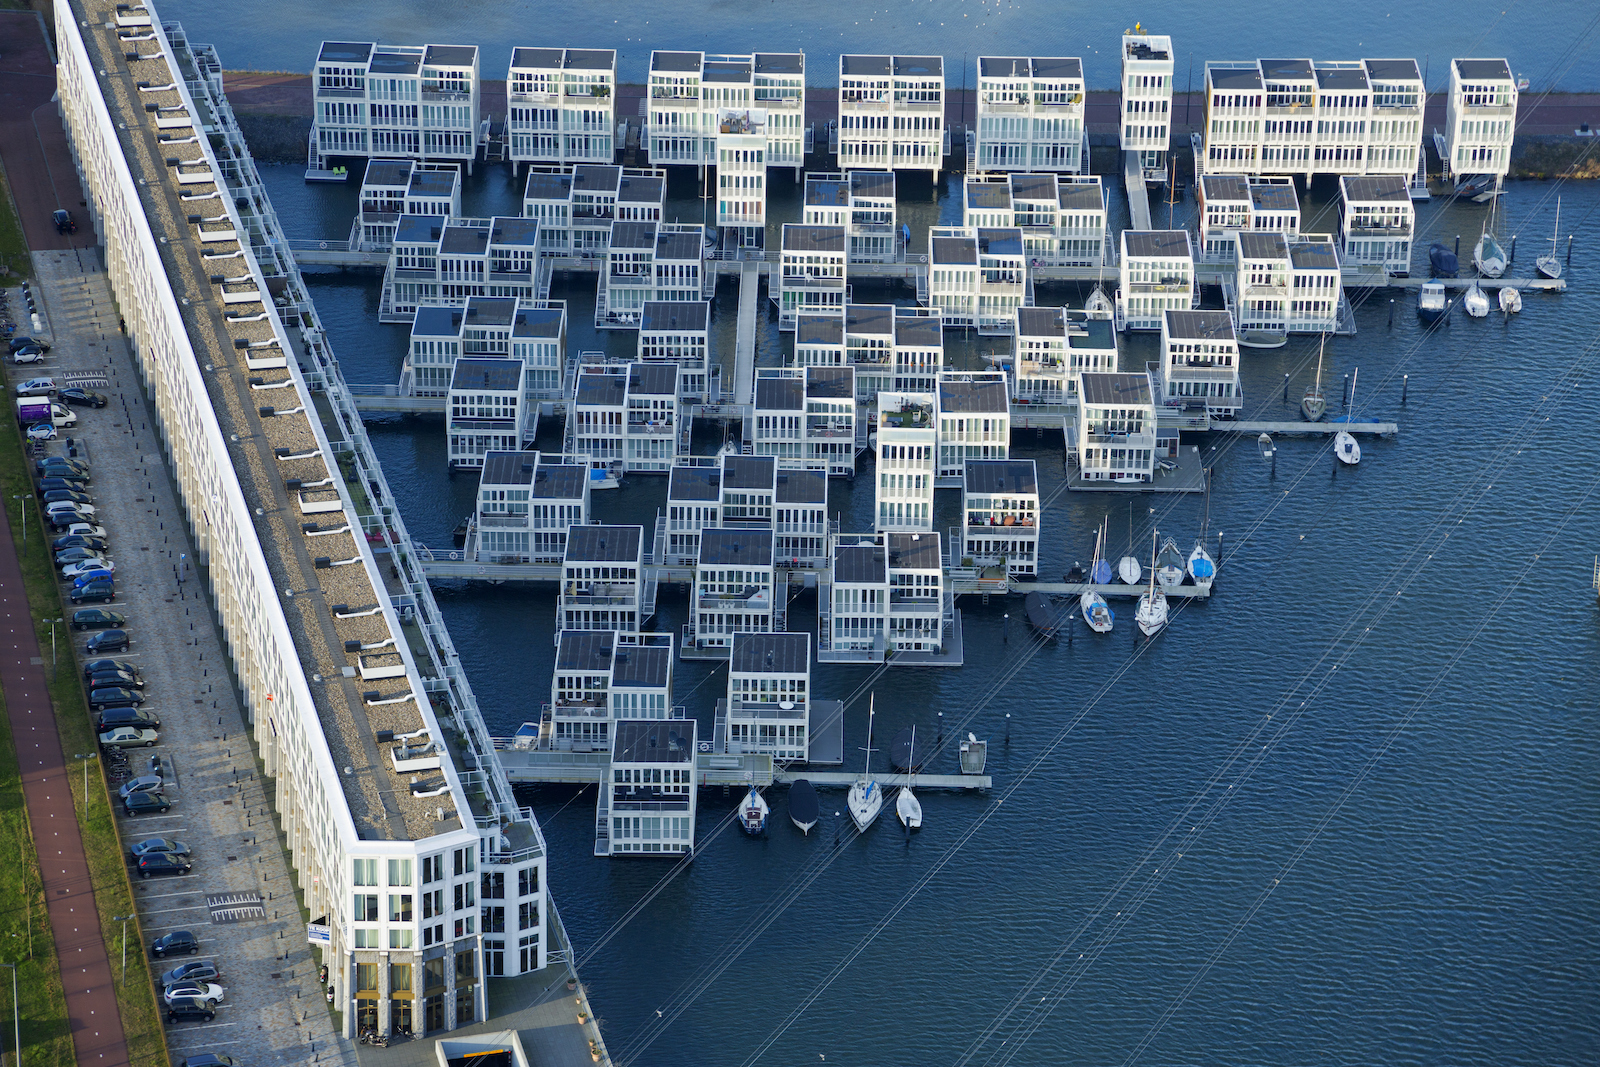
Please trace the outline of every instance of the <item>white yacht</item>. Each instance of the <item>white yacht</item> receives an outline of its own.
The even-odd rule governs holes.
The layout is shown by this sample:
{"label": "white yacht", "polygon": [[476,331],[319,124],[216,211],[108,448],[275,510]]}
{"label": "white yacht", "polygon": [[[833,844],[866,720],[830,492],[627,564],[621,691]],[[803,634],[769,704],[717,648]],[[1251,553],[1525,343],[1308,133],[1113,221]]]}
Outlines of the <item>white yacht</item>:
{"label": "white yacht", "polygon": [[[1112,630],[1114,622],[1114,616],[1104,597],[1090,587],[1083,590],[1080,594],[1080,606],[1085,621],[1095,633],[1106,633]],[[1103,533],[1097,537],[1093,564],[1091,564],[1091,582],[1096,571],[1104,561],[1100,558],[1103,539]]]}
{"label": "white yacht", "polygon": [[1558,198],[1555,223],[1552,236],[1552,248],[1550,252],[1537,257],[1536,266],[1539,273],[1551,279],[1559,279],[1563,272],[1563,263],[1558,257],[1560,198]]}
{"label": "white yacht", "polygon": [[882,790],[870,771],[871,744],[873,723],[875,715],[875,695],[869,706],[869,730],[866,749],[866,762],[862,774],[851,786],[847,795],[847,805],[851,818],[862,833],[869,828],[879,815],[883,804]]}
{"label": "white yacht", "polygon": [[739,810],[740,827],[748,836],[760,836],[765,833],[770,813],[770,806],[752,782],[745,799],[741,802]]}
{"label": "white yacht", "polygon": [[912,789],[915,773],[915,727],[913,727],[911,740],[909,762],[907,768],[907,784],[900,789],[896,801],[896,815],[907,833],[921,830],[923,815],[921,806]]}
{"label": "white yacht", "polygon": [[1140,597],[1136,611],[1136,621],[1142,633],[1149,637],[1153,636],[1167,624],[1169,611],[1165,593],[1157,588],[1156,575],[1157,534],[1152,531],[1152,561],[1150,571],[1149,588]]}
{"label": "white yacht", "polygon": [[1469,287],[1463,299],[1463,307],[1469,316],[1477,318],[1484,318],[1489,314],[1490,304],[1488,298],[1481,287],[1474,281]]}

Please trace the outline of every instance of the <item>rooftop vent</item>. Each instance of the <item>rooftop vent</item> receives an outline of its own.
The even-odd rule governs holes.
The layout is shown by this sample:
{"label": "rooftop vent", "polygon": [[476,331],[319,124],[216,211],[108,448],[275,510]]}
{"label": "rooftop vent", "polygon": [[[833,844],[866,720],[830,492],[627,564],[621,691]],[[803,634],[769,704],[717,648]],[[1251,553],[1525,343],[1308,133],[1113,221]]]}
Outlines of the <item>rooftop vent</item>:
{"label": "rooftop vent", "polygon": [[331,557],[316,557],[314,563],[316,569],[329,569],[332,564]]}
{"label": "rooftop vent", "polygon": [[358,653],[361,648],[361,642],[358,640],[348,640],[344,642],[344,649],[346,653]]}
{"label": "rooftop vent", "polygon": [[258,409],[260,417],[265,418],[270,418],[275,416],[275,408],[272,406],[263,406]]}

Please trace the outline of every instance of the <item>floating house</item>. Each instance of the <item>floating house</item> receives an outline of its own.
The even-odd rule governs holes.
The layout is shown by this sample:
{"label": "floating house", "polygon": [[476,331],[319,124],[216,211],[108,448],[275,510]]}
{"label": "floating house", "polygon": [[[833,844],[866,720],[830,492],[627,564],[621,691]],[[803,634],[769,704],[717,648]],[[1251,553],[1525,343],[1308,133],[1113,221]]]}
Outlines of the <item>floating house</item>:
{"label": "floating house", "polygon": [[655,579],[644,576],[643,531],[641,526],[572,526],[568,535],[557,602],[557,626],[563,630],[611,630],[636,633],[655,610]]}
{"label": "floating house", "polygon": [[1405,178],[1393,175],[1366,177],[1340,176],[1340,259],[1345,265],[1357,267],[1379,267],[1391,274],[1408,277],[1415,230],[1415,213]]}
{"label": "floating house", "polygon": [[957,542],[963,565],[981,567],[1004,566],[1009,577],[1028,579],[1036,576],[1042,512],[1039,497],[1036,465],[1033,460],[1003,459],[967,460],[962,478],[962,525]]}
{"label": "floating house", "polygon": [[533,439],[535,427],[529,424],[525,400],[524,376],[526,367],[519,359],[462,356],[456,360],[447,397],[446,426],[449,466],[453,469],[475,469],[481,467],[488,451],[519,450],[523,441]]}
{"label": "floating house", "polygon": [[1085,87],[1081,60],[1076,57],[979,57],[976,62],[978,87],[976,117],[975,164],[979,172],[1012,171],[1078,173],[1086,169],[1089,155],[1085,126]]}
{"label": "floating house", "polygon": [[945,82],[942,56],[851,55],[839,56],[839,165],[845,169],[919,170],[936,174],[943,169],[943,159],[948,150],[944,122],[944,98]]}
{"label": "floating house", "polygon": [[1119,329],[1159,330],[1165,310],[1191,308],[1199,299],[1195,285],[1193,251],[1188,230],[1133,231],[1124,229],[1121,234],[1121,249],[1119,287],[1116,296],[1116,312]]}
{"label": "floating house", "polygon": [[464,164],[470,174],[477,151],[479,122],[479,58],[477,46],[437,45],[408,46],[326,41],[321,44],[313,75],[313,114],[308,157],[308,174],[327,170],[333,159],[346,156],[404,158]]}
{"label": "floating house", "polygon": [[552,164],[565,166],[587,163],[611,164],[615,154],[616,51],[609,49],[515,47],[506,78],[508,155],[514,164]]}
{"label": "floating house", "polygon": [[1144,373],[1119,373],[1087,373],[1080,375],[1079,396],[1080,405],[1076,436],[1076,457],[1079,476],[1086,481],[1151,482],[1156,458],[1156,410],[1149,376]]}
{"label": "floating house", "polygon": [[1168,154],[1170,146],[1172,81],[1174,65],[1170,36],[1144,34],[1136,24],[1135,33],[1125,33],[1121,39],[1121,117],[1118,142],[1122,151],[1136,153],[1146,185],[1165,185],[1168,175]]}
{"label": "floating house", "polygon": [[957,488],[970,460],[1005,460],[1009,455],[1010,429],[1010,408],[1007,376],[1004,371],[959,371],[946,369],[939,372],[937,387],[938,454],[936,486]]}
{"label": "floating house", "polygon": [[1161,336],[1161,358],[1159,363],[1158,390],[1165,405],[1174,406],[1195,404],[1204,407],[1212,418],[1234,418],[1243,405],[1239,376],[1239,352],[1232,319],[1228,312],[1219,310],[1170,310],[1165,313]]}

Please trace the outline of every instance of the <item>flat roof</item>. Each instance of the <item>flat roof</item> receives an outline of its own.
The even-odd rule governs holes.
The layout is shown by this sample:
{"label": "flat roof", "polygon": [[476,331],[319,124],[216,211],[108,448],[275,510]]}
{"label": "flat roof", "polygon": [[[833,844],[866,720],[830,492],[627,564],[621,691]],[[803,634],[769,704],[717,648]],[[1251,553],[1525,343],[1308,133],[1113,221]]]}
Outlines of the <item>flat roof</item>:
{"label": "flat roof", "polygon": [[1187,340],[1221,340],[1232,341],[1235,337],[1230,315],[1227,311],[1215,310],[1175,310],[1169,309],[1164,312],[1167,335],[1171,338]]}
{"label": "flat roof", "polygon": [[731,83],[748,82],[752,80],[753,72],[753,62],[745,60],[719,60],[706,62],[703,67],[702,78],[704,82]]}
{"label": "flat roof", "polygon": [[420,214],[402,214],[398,220],[393,240],[398,243],[431,243],[436,242],[441,238],[446,220],[444,216]]}
{"label": "flat roof", "polygon": [[616,52],[612,49],[567,49],[564,58],[564,65],[567,69],[582,70],[596,70],[615,71],[616,63]]}
{"label": "flat roof", "polygon": [[529,337],[560,338],[565,317],[563,308],[556,307],[538,308],[521,307],[517,310],[512,332],[514,337]]}
{"label": "flat roof", "polygon": [[480,484],[513,485],[532,485],[540,454],[536,451],[514,451],[492,450],[485,453],[483,466],[480,473]]}
{"label": "flat roof", "polygon": [[927,75],[943,77],[943,56],[900,56],[893,56],[894,75],[917,76]]}
{"label": "flat roof", "polygon": [[622,763],[650,763],[675,764],[692,762],[695,756],[697,722],[691,719],[619,719],[612,724],[613,738],[612,761]]}
{"label": "flat roof", "polygon": [[942,347],[943,342],[942,327],[942,317],[935,315],[903,315],[896,313],[894,323],[894,338],[896,346],[917,347]]}
{"label": "flat roof", "polygon": [[1300,80],[1309,82],[1314,80],[1313,66],[1309,59],[1262,59],[1258,62],[1264,78],[1286,81]]}
{"label": "flat roof", "polygon": [[802,378],[788,376],[780,377],[758,377],[755,382],[755,409],[760,410],[803,410],[804,406],[805,384]]}
{"label": "flat roof", "polygon": [[575,402],[580,405],[621,407],[625,404],[627,379],[625,375],[609,373],[588,372],[580,374],[577,382]]}
{"label": "flat roof", "polygon": [[803,75],[805,63],[804,53],[754,53],[755,72],[765,74],[788,74]]}
{"label": "flat roof", "polygon": [[622,168],[615,164],[575,164],[572,170],[572,181],[574,188],[589,192],[617,192],[622,176]]}
{"label": "flat roof", "polygon": [[1008,179],[1012,200],[1046,201],[1056,205],[1058,180],[1055,174],[1011,173]]}
{"label": "flat roof", "polygon": [[854,396],[854,368],[849,366],[835,367],[813,367],[806,367],[806,396],[822,399],[848,399]]}
{"label": "flat roof", "polygon": [[942,563],[939,534],[935,533],[891,533],[887,534],[888,563],[891,569],[908,570],[942,570]]}
{"label": "flat roof", "polygon": [[559,69],[562,64],[565,49],[560,48],[518,47],[513,49],[511,64],[511,68]]}
{"label": "flat roof", "polygon": [[1399,81],[1421,81],[1421,73],[1414,59],[1369,59],[1363,61],[1370,80]]}
{"label": "flat roof", "polygon": [[1059,338],[1065,336],[1065,327],[1061,308],[1053,307],[1020,306],[1016,309],[1018,334],[1022,336]]}
{"label": "flat roof", "polygon": [[709,301],[646,301],[641,311],[640,332],[670,332],[674,331],[701,332],[707,330],[709,321]]}
{"label": "flat roof", "polygon": [[1093,181],[1057,181],[1058,203],[1061,209],[1087,211],[1105,211],[1105,200],[1103,187],[1097,179]]}
{"label": "flat roof", "polygon": [[810,661],[810,634],[801,632],[757,633],[742,632],[733,634],[730,668],[731,673],[760,674],[766,673],[789,675],[809,674]]}
{"label": "flat roof", "polygon": [[1004,210],[1011,208],[1011,190],[1008,182],[998,182],[982,180],[969,180],[964,183],[965,187],[966,205],[967,209]]}
{"label": "flat roof", "polygon": [[769,529],[745,528],[731,529],[710,527],[701,529],[698,566],[744,566],[762,568],[772,566],[774,533]]}
{"label": "flat roof", "polygon": [[658,72],[671,72],[698,73],[703,63],[703,52],[653,51],[651,57],[651,70]]}
{"label": "flat roof", "polygon": [[1231,174],[1215,175],[1202,175],[1202,196],[1208,202],[1216,201],[1223,202],[1231,201],[1248,203],[1250,199],[1250,187],[1244,176]]}
{"label": "flat roof", "polygon": [[880,335],[889,336],[893,334],[895,318],[893,305],[881,304],[851,304],[846,306],[844,317],[846,334],[863,335]]}
{"label": "flat roof", "polygon": [[936,264],[976,265],[978,257],[977,241],[970,237],[946,237],[933,237],[930,243],[932,262]]}
{"label": "flat roof", "polygon": [[636,362],[629,365],[628,380],[628,387],[630,394],[676,396],[679,366],[673,362]]}
{"label": "flat roof", "polygon": [[535,170],[530,170],[527,176],[524,193],[524,199],[557,200],[566,200],[570,198],[573,181],[569,174]]}
{"label": "flat roof", "polygon": [[767,456],[724,455],[721,460],[724,489],[770,491],[775,487],[776,458]]}
{"label": "flat roof", "polygon": [[781,469],[777,472],[775,502],[779,504],[827,504],[827,477],[824,470],[807,468]]}
{"label": "flat roof", "polygon": [[1359,66],[1337,67],[1326,66],[1315,68],[1319,88],[1327,90],[1367,90],[1369,86],[1364,68]]}
{"label": "flat roof", "polygon": [[441,45],[427,45],[423,63],[432,66],[443,66],[466,67],[471,66],[476,62],[478,51],[477,46]]}
{"label": "flat roof", "polygon": [[813,206],[842,207],[847,206],[849,182],[845,179],[836,177],[819,177],[807,176],[805,183],[805,206]]}
{"label": "flat roof", "polygon": [[1346,176],[1341,176],[1341,189],[1346,202],[1410,202],[1406,179],[1399,175],[1365,176]]}
{"label": "flat roof", "polygon": [[797,316],[795,345],[842,345],[844,333],[844,319],[842,315],[819,313],[803,313]]}
{"label": "flat roof", "polygon": [[894,199],[896,195],[895,177],[892,171],[851,170],[848,176],[851,196],[881,199]]}
{"label": "flat roof", "polygon": [[719,500],[721,485],[721,469],[713,466],[674,464],[669,472],[668,501],[700,501],[713,502]]}
{"label": "flat roof", "polygon": [[615,687],[625,686],[635,688],[666,688],[670,680],[672,651],[670,645],[636,645],[624,644],[618,646],[613,653],[611,685]]}
{"label": "flat roof", "polygon": [[405,187],[409,185],[415,162],[408,160],[382,159],[371,159],[368,164],[362,182],[363,187],[375,186],[394,187]]}
{"label": "flat roof", "polygon": [[1292,183],[1250,183],[1249,188],[1252,204],[1258,210],[1297,211],[1299,207],[1296,191]]}
{"label": "flat roof", "polygon": [[318,62],[364,64],[370,57],[374,46],[370,43],[362,42],[346,42],[324,41],[319,51]]}
{"label": "flat roof", "polygon": [[588,467],[577,464],[540,462],[536,468],[532,485],[532,497],[536,499],[569,500],[581,500],[589,478]]}
{"label": "flat roof", "polygon": [[978,228],[977,233],[977,241],[980,255],[1004,255],[1019,256],[1023,254],[1022,232],[1020,228]]}
{"label": "flat roof", "polygon": [[1249,259],[1288,259],[1288,242],[1281,233],[1269,231],[1253,231],[1245,230],[1238,234],[1240,256]]}
{"label": "flat roof", "polygon": [[1483,80],[1511,80],[1511,73],[1506,59],[1471,59],[1459,58],[1454,60],[1455,68],[1463,79]]}
{"label": "flat roof", "polygon": [[664,200],[666,185],[664,177],[652,175],[635,175],[623,175],[618,182],[617,197],[619,202],[628,203],[658,203]]}
{"label": "flat roof", "polygon": [[473,325],[487,326],[510,327],[514,320],[518,302],[516,298],[504,297],[473,296],[468,298],[464,314],[464,320]]}
{"label": "flat roof", "polygon": [[459,337],[463,309],[433,305],[422,305],[417,308],[412,327],[412,336],[446,337]]}
{"label": "flat roof", "polygon": [[1073,57],[978,57],[980,76],[1002,78],[1082,78],[1081,58]]}
{"label": "flat roof", "polygon": [[887,567],[884,549],[876,544],[868,544],[835,545],[833,564],[833,577],[835,582],[848,582],[860,584],[880,584],[887,581]]}
{"label": "flat roof", "polygon": [[839,58],[841,75],[854,76],[889,76],[891,69],[891,58],[886,55],[860,55],[842,54]]}
{"label": "flat roof", "polygon": [[1150,258],[1191,257],[1191,247],[1187,230],[1157,230],[1145,231],[1123,230],[1122,237],[1127,255]]}
{"label": "flat roof", "polygon": [[657,232],[655,242],[655,257],[661,260],[701,260],[704,246],[704,232],[699,229],[688,231],[662,229]]}
{"label": "flat roof", "polygon": [[558,634],[556,670],[589,673],[607,673],[611,668],[616,634],[610,630],[563,630]]}
{"label": "flat roof", "polygon": [[1318,241],[1298,240],[1289,245],[1291,261],[1295,269],[1339,270],[1339,265],[1331,241]]}
{"label": "flat roof", "polygon": [[569,531],[564,559],[569,562],[634,562],[639,559],[643,533],[641,526],[591,525],[573,525]]}
{"label": "flat roof", "polygon": [[442,169],[426,169],[418,167],[411,171],[407,195],[442,198],[448,198],[453,195],[460,181],[459,171],[454,168]]}
{"label": "flat roof", "polygon": [[1008,493],[1026,495],[1037,495],[1037,468],[1034,460],[1011,459],[992,459],[988,460],[967,460],[965,464],[964,488],[967,495]]}
{"label": "flat roof", "polygon": [[845,251],[846,231],[844,226],[791,223],[784,223],[781,232],[782,249],[786,251],[837,253],[841,254]]}
{"label": "flat roof", "polygon": [[612,225],[610,247],[614,249],[622,248],[629,249],[654,249],[657,226],[656,222],[638,221],[615,221]]}
{"label": "flat roof", "polygon": [[1212,66],[1207,68],[1207,74],[1213,89],[1240,90],[1259,90],[1263,88],[1263,82],[1259,70],[1253,67],[1230,67]]}
{"label": "flat roof", "polygon": [[447,222],[443,229],[439,247],[439,254],[482,254],[487,248],[490,231],[487,227],[452,225]]}
{"label": "flat roof", "polygon": [[450,391],[477,390],[520,391],[525,364],[522,360],[514,359],[471,357],[461,357],[455,361],[450,387]]}
{"label": "flat roof", "polygon": [[941,375],[938,382],[940,412],[964,413],[1005,412],[1009,410],[1006,384],[1003,377],[987,378],[978,380],[952,379]]}
{"label": "flat roof", "polygon": [[392,74],[415,75],[420,68],[421,60],[420,54],[400,53],[380,51],[372,57],[368,66],[369,74]]}
{"label": "flat roof", "polygon": [[1134,405],[1149,406],[1152,401],[1149,379],[1146,374],[1128,373],[1091,372],[1080,375],[1082,400],[1086,403],[1105,405]]}
{"label": "flat roof", "polygon": [[1090,317],[1079,311],[1069,310],[1064,312],[1064,317],[1078,329],[1067,333],[1068,348],[1073,349],[1116,351],[1114,325],[1111,319],[1096,316]]}

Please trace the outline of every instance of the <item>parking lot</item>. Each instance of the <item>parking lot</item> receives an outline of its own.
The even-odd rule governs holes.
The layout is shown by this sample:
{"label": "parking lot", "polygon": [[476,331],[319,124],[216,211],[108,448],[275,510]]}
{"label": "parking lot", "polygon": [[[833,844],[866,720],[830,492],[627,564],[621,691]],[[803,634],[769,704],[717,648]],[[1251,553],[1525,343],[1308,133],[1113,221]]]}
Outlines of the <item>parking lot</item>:
{"label": "parking lot", "polygon": [[[79,384],[109,397],[106,408],[74,407],[79,422],[43,447],[47,455],[65,455],[68,436],[91,471],[87,486],[115,568],[115,599],[101,606],[126,617],[131,648],[103,655],[133,663],[143,677],[146,706],[161,719],[157,746],[128,749],[128,774],[146,773],[152,754],[162,759],[169,810],[120,819],[124,847],[152,836],[182,841],[191,848],[192,873],[133,880],[146,942],[180,929],[195,933],[200,951],[159,967],[160,971],[188,961],[214,961],[225,993],[212,1021],[170,1023],[166,1031],[173,1060],[213,1050],[255,1065],[357,1062],[353,1045],[336,1037],[261,780],[172,488],[104,274],[90,249],[35,255],[51,349],[40,363],[18,366],[7,360],[8,392],[24,379],[51,376],[61,388]],[[67,631],[81,660],[93,633]]]}

